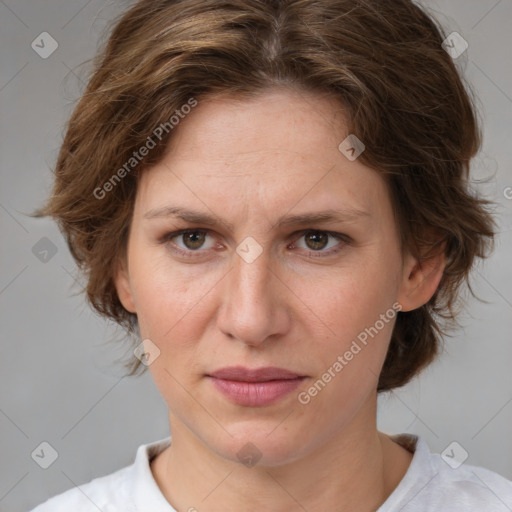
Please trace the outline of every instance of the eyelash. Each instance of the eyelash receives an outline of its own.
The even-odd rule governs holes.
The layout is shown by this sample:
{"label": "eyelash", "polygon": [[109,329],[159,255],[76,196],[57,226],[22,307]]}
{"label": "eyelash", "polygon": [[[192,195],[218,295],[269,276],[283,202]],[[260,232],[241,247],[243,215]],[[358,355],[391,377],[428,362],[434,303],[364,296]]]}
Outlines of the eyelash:
{"label": "eyelash", "polygon": [[[320,258],[334,255],[343,250],[345,245],[349,245],[353,240],[349,237],[341,233],[312,229],[307,229],[294,233],[294,237],[296,235],[298,240],[308,233],[321,234],[325,234],[336,239],[341,243],[327,251],[316,251],[310,250],[308,254],[315,258]],[[172,245],[171,250],[185,257],[195,257],[196,254],[202,252],[201,248],[195,251],[182,249],[172,242],[173,239],[181,235],[192,233],[196,233],[211,234],[211,231],[207,229],[199,229],[189,228],[168,233],[161,237],[159,241],[161,244]]]}

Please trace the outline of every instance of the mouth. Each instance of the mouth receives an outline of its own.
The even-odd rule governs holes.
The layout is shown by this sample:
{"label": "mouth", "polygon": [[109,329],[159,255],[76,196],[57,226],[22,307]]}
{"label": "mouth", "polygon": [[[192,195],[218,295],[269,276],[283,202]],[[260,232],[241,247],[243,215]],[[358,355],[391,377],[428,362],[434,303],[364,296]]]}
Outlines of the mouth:
{"label": "mouth", "polygon": [[232,402],[244,406],[250,407],[270,405],[287,395],[292,391],[307,377],[285,369],[273,367],[267,367],[256,369],[250,369],[239,366],[224,368],[207,375],[214,385],[216,389]]}
{"label": "mouth", "polygon": [[208,374],[208,376],[216,378],[234,381],[249,382],[265,382],[275,380],[290,380],[306,376],[285,369],[274,367],[264,367],[256,369],[251,369],[240,366],[233,366],[220,369],[212,373]]}

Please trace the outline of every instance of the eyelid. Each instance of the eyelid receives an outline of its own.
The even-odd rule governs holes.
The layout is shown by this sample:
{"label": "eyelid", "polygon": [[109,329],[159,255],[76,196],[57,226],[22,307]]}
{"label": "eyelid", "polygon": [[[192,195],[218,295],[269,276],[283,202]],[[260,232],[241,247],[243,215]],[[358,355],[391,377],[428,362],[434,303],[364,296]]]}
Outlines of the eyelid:
{"label": "eyelid", "polygon": [[302,249],[308,251],[308,255],[313,255],[312,258],[318,258],[334,256],[344,249],[346,245],[351,245],[353,241],[349,236],[343,233],[336,232],[315,228],[309,228],[298,231],[293,234],[295,240],[300,240],[305,234],[310,233],[322,233],[336,239],[339,243],[335,246],[326,251],[321,251],[323,250],[316,251],[309,249]]}
{"label": "eyelid", "polygon": [[[309,228],[296,231],[290,235],[289,239],[293,239],[294,243],[308,233],[322,233],[338,240],[340,242],[337,246],[326,251],[318,251],[303,249],[314,255],[313,257],[325,257],[333,255],[342,250],[345,245],[351,245],[353,241],[351,237],[343,233],[335,232],[317,228]],[[158,241],[163,244],[173,243],[172,239],[184,234],[191,233],[202,233],[212,235],[213,231],[207,228],[193,228],[185,228],[170,232],[165,233]],[[192,257],[211,250],[207,249],[187,250],[175,245],[172,250],[187,257]]]}
{"label": "eyelid", "polygon": [[166,232],[163,236],[158,239],[158,242],[165,245],[172,244],[176,246],[171,250],[187,257],[193,257],[194,255],[198,255],[212,249],[199,249],[195,251],[183,249],[172,242],[172,239],[184,234],[191,233],[201,233],[210,234],[213,232],[209,229],[205,228],[185,228],[170,232]]}

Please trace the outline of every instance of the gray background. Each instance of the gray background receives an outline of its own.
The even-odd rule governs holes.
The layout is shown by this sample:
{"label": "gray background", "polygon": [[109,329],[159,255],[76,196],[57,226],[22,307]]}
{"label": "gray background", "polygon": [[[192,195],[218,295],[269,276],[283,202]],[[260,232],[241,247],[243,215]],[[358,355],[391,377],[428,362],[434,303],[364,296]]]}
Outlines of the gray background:
{"label": "gray background", "polygon": [[[0,92],[1,168],[0,219],[2,231],[0,289],[1,326],[0,475],[0,511],[24,511],[51,496],[131,463],[138,445],[168,436],[167,410],[148,373],[140,378],[122,378],[122,369],[112,364],[118,352],[105,341],[123,333],[88,309],[82,296],[71,295],[77,291],[75,265],[55,224],[47,219],[36,220],[23,215],[40,205],[50,189],[52,171],[67,119],[82,88],[83,68],[78,66],[94,55],[103,27],[131,2],[0,0],[1,56]],[[511,375],[512,273],[510,264],[512,213],[512,199],[506,199],[506,188],[512,186],[511,146],[512,114],[511,32],[512,0],[439,0],[425,3],[449,31],[458,31],[469,43],[469,50],[456,61],[478,95],[484,124],[484,147],[474,162],[474,178],[488,177],[487,182],[473,184],[478,193],[496,200],[500,231],[494,256],[476,270],[473,281],[478,295],[489,303],[470,302],[462,318],[465,327],[447,343],[443,357],[407,387],[382,397],[379,402],[380,428],[388,432],[412,432],[424,437],[433,451],[442,452],[454,439],[470,454],[466,463],[484,466],[512,479],[512,379]],[[45,440],[58,451],[58,459],[45,471],[35,463],[30,454]],[[33,40],[45,30],[58,42],[58,49],[45,60],[30,47]],[[45,236],[54,244],[57,252],[45,262],[38,260],[32,249]]]}

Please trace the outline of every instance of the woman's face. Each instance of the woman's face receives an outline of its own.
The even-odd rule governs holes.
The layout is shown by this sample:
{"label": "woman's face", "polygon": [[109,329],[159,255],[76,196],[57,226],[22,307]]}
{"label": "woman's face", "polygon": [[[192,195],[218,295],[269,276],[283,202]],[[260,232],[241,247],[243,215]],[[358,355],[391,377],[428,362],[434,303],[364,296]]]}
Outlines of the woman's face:
{"label": "woman's face", "polygon": [[[352,161],[337,147],[346,137],[342,109],[331,100],[306,93],[274,90],[249,101],[237,102],[232,99],[203,100],[174,130],[174,139],[162,161],[142,174],[136,198],[127,251],[127,272],[120,272],[115,283],[124,306],[136,314],[149,358],[152,375],[169,408],[173,438],[184,432],[218,455],[234,461],[251,455],[270,465],[282,464],[310,454],[353,428],[372,428],[377,383],[398,309],[409,310],[408,279],[411,268],[401,257],[390,199],[382,177],[356,159]],[[239,385],[212,378],[210,374],[232,365],[253,369],[272,366],[288,370],[302,377],[293,381]],[[189,210],[213,220],[180,220]],[[299,221],[295,216],[322,216],[327,211],[329,219]],[[172,234],[183,229],[191,230],[188,235]]]}

